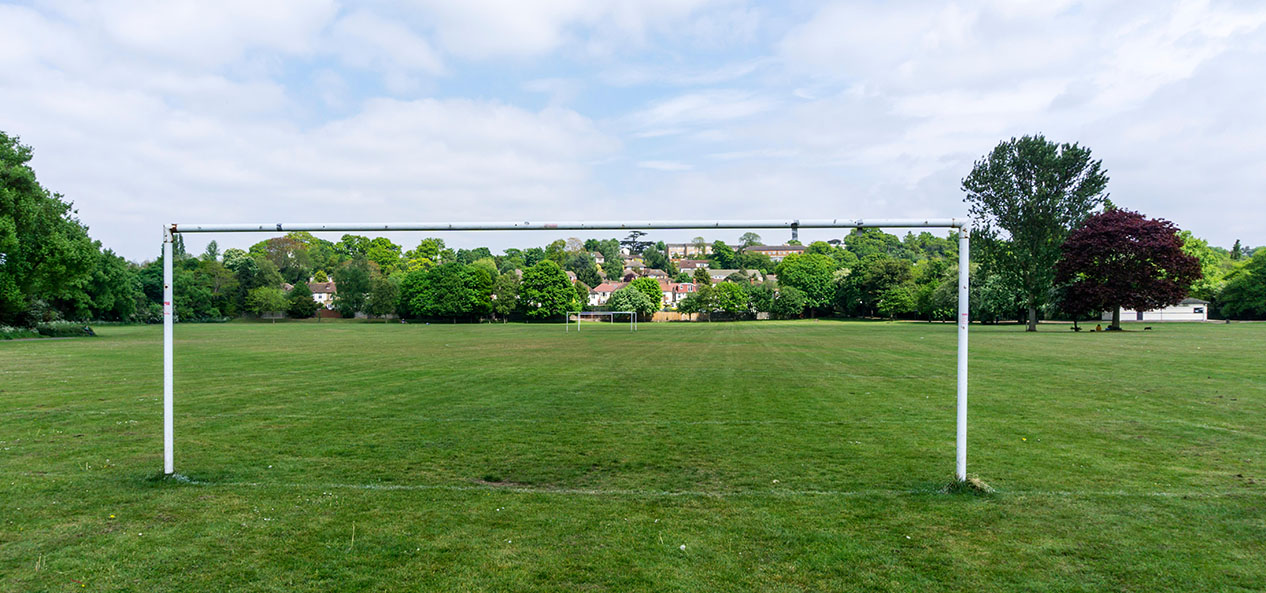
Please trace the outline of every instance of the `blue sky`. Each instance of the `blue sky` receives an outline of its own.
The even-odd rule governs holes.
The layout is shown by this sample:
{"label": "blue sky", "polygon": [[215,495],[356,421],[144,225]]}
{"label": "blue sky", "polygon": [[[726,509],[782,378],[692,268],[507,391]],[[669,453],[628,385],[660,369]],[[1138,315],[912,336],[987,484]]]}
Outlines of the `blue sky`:
{"label": "blue sky", "polygon": [[[74,201],[94,236],[132,260],[154,257],[164,222],[378,221],[963,216],[959,179],[999,140],[1030,133],[1087,145],[1105,162],[1115,203],[1164,218],[1224,246],[1266,243],[1266,76],[1266,7],[1257,2],[749,2],[741,0],[619,0],[340,2],[309,0],[297,2],[0,2],[0,128],[33,146],[42,183]],[[446,235],[452,246],[546,244],[553,235]],[[216,237],[222,246],[241,246],[263,237]],[[409,248],[420,236],[392,237]],[[191,250],[211,237],[190,237]],[[787,238],[767,232],[767,243]]]}

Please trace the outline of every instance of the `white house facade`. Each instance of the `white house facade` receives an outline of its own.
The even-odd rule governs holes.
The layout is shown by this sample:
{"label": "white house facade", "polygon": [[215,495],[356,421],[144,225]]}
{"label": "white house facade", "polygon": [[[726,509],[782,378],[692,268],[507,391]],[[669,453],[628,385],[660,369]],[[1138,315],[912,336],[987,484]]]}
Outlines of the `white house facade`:
{"label": "white house facade", "polygon": [[[1207,321],[1209,301],[1192,298],[1186,298],[1177,305],[1149,311],[1138,311],[1127,309],[1122,309],[1120,318],[1122,322],[1133,321],[1156,322],[1183,321]],[[1101,317],[1102,321],[1110,321],[1113,316],[1112,311],[1104,311]]]}

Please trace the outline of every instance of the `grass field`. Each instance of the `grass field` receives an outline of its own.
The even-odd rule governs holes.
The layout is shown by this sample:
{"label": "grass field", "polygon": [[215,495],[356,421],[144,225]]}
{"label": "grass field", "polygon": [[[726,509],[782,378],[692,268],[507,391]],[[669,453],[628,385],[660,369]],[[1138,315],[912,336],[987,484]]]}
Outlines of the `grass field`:
{"label": "grass field", "polygon": [[183,325],[176,328],[176,480],[161,480],[161,328],[104,327],[92,338],[0,343],[0,591],[575,591],[1263,591],[1266,580],[1266,324],[1160,325],[1150,332],[1075,334],[1057,326],[1032,335],[1015,326],[973,327],[969,470],[997,490],[993,495],[944,494],[953,471],[955,332],[952,324],[805,322],[642,324],[639,332],[596,324],[566,335],[560,325],[378,325],[343,323]]}

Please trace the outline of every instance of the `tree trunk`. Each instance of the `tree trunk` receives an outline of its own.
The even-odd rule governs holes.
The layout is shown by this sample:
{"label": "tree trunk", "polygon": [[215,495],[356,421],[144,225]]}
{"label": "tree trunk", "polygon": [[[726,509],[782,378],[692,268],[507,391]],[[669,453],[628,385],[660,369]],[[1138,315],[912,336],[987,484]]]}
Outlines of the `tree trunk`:
{"label": "tree trunk", "polygon": [[1037,307],[1030,305],[1028,308],[1027,332],[1037,332]]}
{"label": "tree trunk", "polygon": [[1120,315],[1121,311],[1119,305],[1113,309],[1112,321],[1109,329],[1115,331],[1121,331],[1120,320],[1121,322]]}

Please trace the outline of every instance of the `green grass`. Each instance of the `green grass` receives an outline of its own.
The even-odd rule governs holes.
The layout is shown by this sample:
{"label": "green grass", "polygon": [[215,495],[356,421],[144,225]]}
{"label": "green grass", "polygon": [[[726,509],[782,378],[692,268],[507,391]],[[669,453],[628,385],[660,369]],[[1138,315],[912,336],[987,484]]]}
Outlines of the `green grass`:
{"label": "green grass", "polygon": [[973,327],[969,470],[994,489],[994,494],[945,493],[953,469],[955,334],[952,324],[809,322],[642,324],[635,334],[619,326],[587,325],[579,335],[556,325],[241,324],[176,327],[177,480],[155,479],[161,467],[161,330],[157,327],[102,327],[94,339],[0,343],[0,591],[508,591],[1262,591],[1266,577],[1266,324],[1158,325],[1153,332],[1074,333],[1057,326],[1029,335],[1016,326]]}

